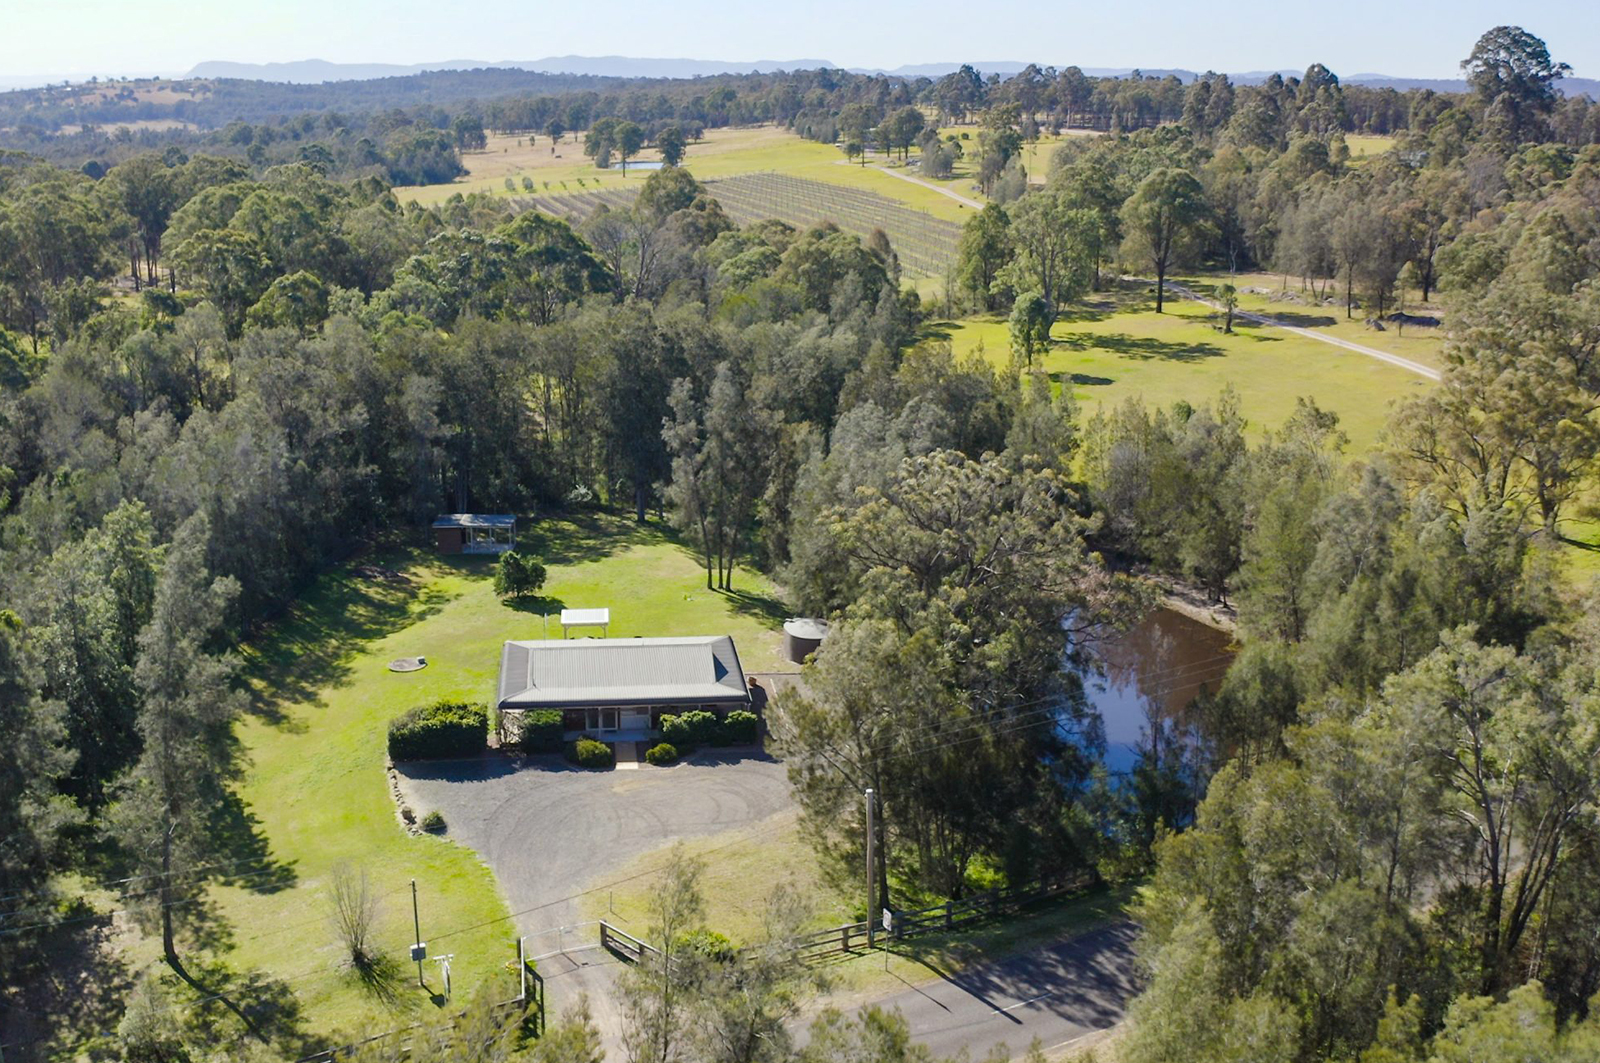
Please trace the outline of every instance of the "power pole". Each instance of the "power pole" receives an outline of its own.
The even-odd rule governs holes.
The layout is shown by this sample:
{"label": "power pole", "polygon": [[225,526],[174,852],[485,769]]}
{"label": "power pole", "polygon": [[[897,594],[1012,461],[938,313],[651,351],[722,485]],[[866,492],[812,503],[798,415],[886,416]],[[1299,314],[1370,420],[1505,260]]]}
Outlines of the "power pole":
{"label": "power pole", "polygon": [[420,922],[416,881],[411,879],[411,890],[413,897],[414,931],[414,944],[412,950],[412,954],[417,963],[419,986],[426,988],[423,971],[423,963],[426,953],[420,934]]}
{"label": "power pole", "polygon": [[865,849],[866,857],[866,907],[867,941],[869,949],[875,946],[876,909],[875,900],[876,885],[875,864],[875,841],[874,814],[875,794],[873,788],[866,788],[865,793],[866,813],[865,817],[866,839]]}

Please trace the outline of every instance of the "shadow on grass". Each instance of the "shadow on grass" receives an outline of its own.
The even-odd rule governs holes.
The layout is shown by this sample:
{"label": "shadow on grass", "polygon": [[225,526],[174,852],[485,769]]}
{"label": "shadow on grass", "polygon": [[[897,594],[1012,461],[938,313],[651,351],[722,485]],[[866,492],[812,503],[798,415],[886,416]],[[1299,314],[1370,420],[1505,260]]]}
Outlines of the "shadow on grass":
{"label": "shadow on grass", "polygon": [[1050,375],[1052,380],[1057,383],[1069,382],[1074,385],[1083,386],[1106,386],[1114,384],[1115,380],[1111,378],[1080,373],[1055,373]]}
{"label": "shadow on grass", "polygon": [[258,893],[273,893],[295,886],[299,879],[292,865],[274,859],[258,818],[249,810],[237,795],[229,793],[212,810],[208,822],[210,833],[221,851],[228,854],[231,872],[218,878],[224,883]]}
{"label": "shadow on grass", "polygon": [[379,955],[359,963],[351,962],[351,971],[362,990],[383,1005],[392,1008],[400,1003],[402,987],[406,984],[407,971],[395,957],[390,955]]}
{"label": "shadow on grass", "polygon": [[755,619],[773,628],[779,627],[788,615],[787,606],[780,600],[773,596],[734,589],[716,592],[727,601],[731,609],[737,614]]}
{"label": "shadow on grass", "polygon": [[[216,993],[226,992],[264,1035],[280,1050],[287,1050],[293,1059],[321,1047],[305,1029],[303,1012],[299,1000],[288,983],[259,970],[236,972],[221,960],[186,960],[186,965],[199,983]],[[208,1044],[242,1047],[246,1039],[236,1017],[213,995],[193,1001],[190,1020]]]}
{"label": "shadow on grass", "polygon": [[559,614],[566,607],[566,603],[560,598],[544,595],[503,599],[504,604],[516,611],[536,616],[542,616]]}
{"label": "shadow on grass", "polygon": [[959,325],[951,319],[925,322],[916,332],[916,342],[949,342],[953,337],[954,331]]}
{"label": "shadow on grass", "polygon": [[1207,358],[1223,356],[1224,352],[1221,348],[1208,342],[1190,343],[1171,342],[1150,337],[1139,337],[1123,333],[1109,334],[1073,333],[1058,339],[1058,345],[1072,350],[1101,350],[1137,360],[1196,361]]}
{"label": "shadow on grass", "polygon": [[[27,950],[17,950],[18,959],[32,953],[26,972],[0,986],[0,1036],[8,1051],[15,1047],[22,1059],[69,1057],[73,1054],[59,1050],[75,1048],[100,1031],[115,1029],[135,984],[124,939],[126,931],[116,928],[113,915],[81,914],[75,909],[64,913],[70,921],[45,931]],[[28,1054],[37,1046],[37,1055]]]}
{"label": "shadow on grass", "polygon": [[518,533],[519,552],[525,550],[547,565],[564,565],[603,559],[630,547],[672,538],[663,525],[653,521],[641,524],[628,517],[595,511],[575,511],[540,517],[530,523],[527,529]]}
{"label": "shadow on grass", "polygon": [[[366,574],[378,570],[373,564],[355,563],[322,575],[286,616],[241,651],[246,663],[243,674],[252,691],[251,713],[275,725],[290,730],[304,730],[305,722],[292,720],[285,711],[290,704],[320,704],[320,691],[348,679],[351,657],[358,644],[386,636],[436,613],[452,596],[431,586],[418,591],[413,581],[382,578]],[[386,554],[381,561],[396,568],[418,565],[421,558],[418,550]]]}
{"label": "shadow on grass", "polygon": [[[1269,306],[1263,309],[1251,311],[1259,313],[1277,323],[1302,328],[1320,328],[1334,326],[1338,320],[1332,316],[1303,313],[1295,311],[1281,310],[1274,306]],[[1236,320],[1236,329],[1240,323]]]}

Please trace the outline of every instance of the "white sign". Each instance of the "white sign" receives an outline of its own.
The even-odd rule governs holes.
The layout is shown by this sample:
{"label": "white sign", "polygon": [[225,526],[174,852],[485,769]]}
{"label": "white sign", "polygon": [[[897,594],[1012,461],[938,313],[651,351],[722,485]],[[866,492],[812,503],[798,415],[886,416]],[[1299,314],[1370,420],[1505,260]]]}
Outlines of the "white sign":
{"label": "white sign", "polygon": [[892,932],[893,926],[893,914],[888,908],[882,909],[881,922],[882,927],[885,932]]}

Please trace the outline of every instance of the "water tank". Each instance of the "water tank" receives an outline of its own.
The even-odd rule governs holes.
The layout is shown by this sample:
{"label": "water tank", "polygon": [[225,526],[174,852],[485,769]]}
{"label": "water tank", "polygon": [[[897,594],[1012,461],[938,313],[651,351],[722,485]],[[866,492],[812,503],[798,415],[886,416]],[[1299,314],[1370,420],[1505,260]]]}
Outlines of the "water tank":
{"label": "water tank", "polygon": [[786,621],[783,626],[784,632],[785,656],[794,663],[804,663],[807,658],[819,648],[828,631],[828,624],[824,620],[812,618],[793,618]]}

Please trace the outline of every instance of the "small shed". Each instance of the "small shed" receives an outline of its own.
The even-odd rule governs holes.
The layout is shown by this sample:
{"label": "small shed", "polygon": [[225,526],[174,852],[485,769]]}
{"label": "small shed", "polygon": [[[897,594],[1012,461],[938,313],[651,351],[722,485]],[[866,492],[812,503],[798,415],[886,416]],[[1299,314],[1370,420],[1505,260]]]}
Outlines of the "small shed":
{"label": "small shed", "polygon": [[438,552],[442,554],[495,554],[508,552],[515,548],[516,519],[514,515],[483,514],[445,514],[438,517],[433,524]]}
{"label": "small shed", "polygon": [[792,618],[783,623],[785,656],[794,663],[804,663],[808,657],[817,651],[828,632],[828,623],[824,620],[813,618]]}

